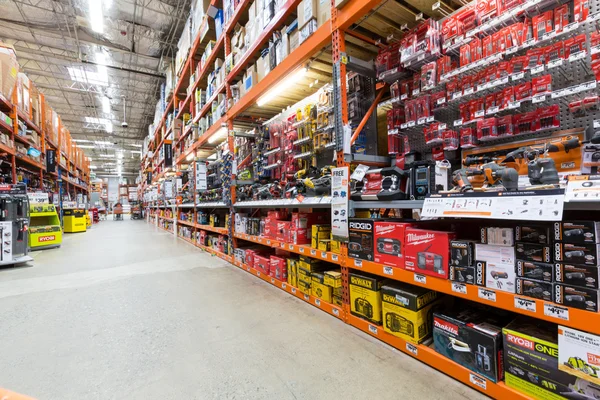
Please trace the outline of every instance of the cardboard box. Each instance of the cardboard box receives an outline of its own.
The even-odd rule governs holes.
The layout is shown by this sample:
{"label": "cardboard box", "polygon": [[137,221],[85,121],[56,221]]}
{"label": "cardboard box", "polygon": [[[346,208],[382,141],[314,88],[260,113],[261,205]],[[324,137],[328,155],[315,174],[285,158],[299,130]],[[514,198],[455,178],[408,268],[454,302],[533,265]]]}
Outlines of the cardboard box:
{"label": "cardboard box", "polygon": [[512,246],[514,243],[514,233],[513,228],[495,227],[485,227],[480,230],[481,239],[481,243],[484,244],[496,245],[505,246]]}
{"label": "cardboard box", "polygon": [[596,394],[600,393],[600,378],[598,375],[598,371],[600,363],[600,336],[584,332],[560,325],[558,333],[558,366],[559,370],[591,383]]}
{"label": "cardboard box", "polygon": [[375,220],[371,219],[353,218],[349,218],[349,231],[348,256],[353,258],[364,259],[372,262],[374,258],[374,246],[373,242],[374,238],[374,226]]}
{"label": "cardboard box", "polygon": [[324,284],[333,288],[341,288],[342,286],[342,275],[340,271],[325,271],[324,274]]}
{"label": "cardboard box", "polygon": [[516,269],[516,273],[518,277],[520,277],[548,282],[553,282],[555,274],[553,264],[536,262],[517,260]]}
{"label": "cardboard box", "polygon": [[324,240],[329,238],[331,234],[331,225],[326,225],[316,224],[311,226],[311,247],[317,249],[319,244],[319,241]]}
{"label": "cardboard box", "polygon": [[600,268],[593,266],[574,265],[557,263],[558,264],[554,264],[554,272],[553,276],[557,283],[564,283],[573,286],[586,287],[594,289],[599,289],[600,273]]}
{"label": "cardboard box", "polygon": [[549,225],[538,225],[520,224],[515,227],[515,237],[516,241],[521,242],[533,243],[550,245],[551,236],[550,229]]}
{"label": "cardboard box", "polygon": [[432,320],[431,316],[433,307],[439,304],[437,292],[406,284],[395,283],[391,285],[386,284],[382,288],[382,309],[384,325],[384,330],[393,335],[416,344],[421,343],[431,335],[431,330]]}
{"label": "cardboard box", "polygon": [[295,287],[297,286],[297,266],[298,260],[290,258],[288,258],[287,261],[287,282],[291,285]]}
{"label": "cardboard box", "polygon": [[547,301],[553,301],[553,285],[551,282],[547,282],[530,279],[522,278],[516,278],[516,294],[522,295]]}
{"label": "cardboard box", "polygon": [[301,28],[308,22],[312,19],[317,19],[317,0],[303,0],[298,6],[297,10],[298,20],[299,27]]}
{"label": "cardboard box", "polygon": [[552,261],[551,250],[550,246],[540,244],[532,243],[524,243],[520,242],[515,245],[516,254],[519,259],[526,261],[533,261],[538,262],[549,263]]}
{"label": "cardboard box", "polygon": [[451,232],[435,231],[419,229],[408,227],[405,231],[406,235],[405,248],[405,269],[428,275],[445,278],[448,279],[448,269],[450,258],[450,241],[455,239],[455,234]]}
{"label": "cardboard box", "polygon": [[404,252],[405,232],[406,228],[411,226],[411,224],[393,221],[374,221],[374,261],[380,263],[391,266],[400,268],[404,268]]}
{"label": "cardboard box", "polygon": [[[590,398],[594,398],[594,393],[598,394],[598,388],[591,387],[587,384],[581,385],[576,384],[577,378],[559,370],[558,356],[557,325],[541,320],[521,316],[502,329],[503,333],[505,373],[505,381],[506,385],[534,398],[544,400],[552,400],[570,398],[570,394],[577,398],[588,398],[582,395],[587,394]],[[584,393],[576,393],[576,386]]]}
{"label": "cardboard box", "polygon": [[381,326],[382,315],[381,314],[381,288],[384,282],[382,278],[365,274],[349,273],[350,280],[349,285],[349,289],[351,313],[356,316],[367,320]]}
{"label": "cardboard box", "polygon": [[491,288],[513,293],[515,292],[515,280],[516,276],[515,269],[515,247],[478,244],[476,246],[476,263],[482,265],[485,270],[486,281],[485,286]]}
{"label": "cardboard box", "polygon": [[450,243],[451,252],[450,263],[451,266],[469,267],[474,265],[475,257],[475,242],[467,240],[452,240]]}
{"label": "cardboard box", "polygon": [[330,251],[337,254],[341,254],[341,242],[337,241],[338,240],[331,239],[330,244]]}
{"label": "cardboard box", "polygon": [[305,294],[310,295],[312,294],[311,287],[311,283],[310,281],[308,282],[302,280],[298,280],[298,286],[297,286],[300,291]]}
{"label": "cardboard box", "polygon": [[433,313],[433,338],[435,351],[486,378],[494,382],[501,381],[503,377],[502,336],[502,328],[507,322],[506,318],[497,316],[492,313],[474,308],[470,309],[463,308],[462,310],[454,309]]}
{"label": "cardboard box", "polygon": [[12,99],[12,94],[16,83],[19,70],[19,65],[17,61],[16,53],[14,47],[4,43],[0,42],[0,93],[6,100],[11,101]]}
{"label": "cardboard box", "polygon": [[254,258],[254,265],[253,267],[257,270],[265,274],[265,275],[269,275],[270,267],[270,259],[261,255],[255,255]]}
{"label": "cardboard box", "polygon": [[554,223],[554,240],[569,243],[600,243],[600,222],[596,221],[568,221],[566,222],[558,222]]}
{"label": "cardboard box", "polygon": [[312,295],[325,301],[331,303],[332,301],[332,287],[325,285],[324,280],[324,274],[318,273],[313,273],[311,277],[311,287]]}
{"label": "cardboard box", "polygon": [[299,40],[299,44],[301,44],[311,35],[315,32],[317,28],[317,24],[316,19],[311,19],[313,20],[308,21],[304,26],[300,28]]}
{"label": "cardboard box", "polygon": [[593,289],[568,285],[564,284],[556,283],[554,285],[554,302],[558,304],[562,304],[568,307],[572,307],[594,312],[599,312],[599,292],[597,289]]}
{"label": "cardboard box", "polygon": [[287,270],[286,259],[278,256],[270,256],[270,268],[269,275],[281,281],[287,281]]}
{"label": "cardboard box", "polygon": [[340,307],[343,306],[343,301],[341,296],[332,296],[332,304],[333,304]]}
{"label": "cardboard box", "polygon": [[317,5],[317,23],[318,27],[319,27],[326,23],[331,17],[331,6],[330,1],[326,0],[317,0],[318,4]]}
{"label": "cardboard box", "polygon": [[472,266],[461,266],[449,265],[449,280],[457,282],[476,285],[481,286],[486,286],[486,282],[485,263],[479,262]]}
{"label": "cardboard box", "polygon": [[554,261],[567,263],[577,265],[599,266],[600,245],[595,243],[591,244],[576,244],[556,242],[554,245]]}
{"label": "cardboard box", "polygon": [[330,249],[330,239],[320,239],[318,242],[318,250],[328,252]]}

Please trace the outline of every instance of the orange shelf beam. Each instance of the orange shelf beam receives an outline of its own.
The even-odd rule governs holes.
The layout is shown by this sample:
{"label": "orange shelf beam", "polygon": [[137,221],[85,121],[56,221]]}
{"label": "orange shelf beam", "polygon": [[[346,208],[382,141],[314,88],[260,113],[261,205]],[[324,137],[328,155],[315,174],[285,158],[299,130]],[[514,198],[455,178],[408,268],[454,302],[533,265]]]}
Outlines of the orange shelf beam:
{"label": "orange shelf beam", "polygon": [[228,229],[223,227],[215,227],[208,225],[194,224],[195,227],[199,229],[209,231],[220,234],[224,235],[228,235]]}

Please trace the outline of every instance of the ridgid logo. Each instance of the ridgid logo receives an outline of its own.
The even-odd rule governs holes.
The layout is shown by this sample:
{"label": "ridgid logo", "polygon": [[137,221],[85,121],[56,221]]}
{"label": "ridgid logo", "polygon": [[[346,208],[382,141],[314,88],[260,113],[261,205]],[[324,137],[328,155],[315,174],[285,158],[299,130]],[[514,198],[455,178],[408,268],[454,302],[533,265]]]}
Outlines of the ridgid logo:
{"label": "ridgid logo", "polygon": [[531,341],[508,333],[507,338],[508,342],[512,343],[519,346],[530,350],[534,350],[534,343]]}
{"label": "ridgid logo", "polygon": [[458,335],[458,328],[456,325],[449,323],[445,321],[439,320],[436,318],[434,318],[434,327],[454,335]]}

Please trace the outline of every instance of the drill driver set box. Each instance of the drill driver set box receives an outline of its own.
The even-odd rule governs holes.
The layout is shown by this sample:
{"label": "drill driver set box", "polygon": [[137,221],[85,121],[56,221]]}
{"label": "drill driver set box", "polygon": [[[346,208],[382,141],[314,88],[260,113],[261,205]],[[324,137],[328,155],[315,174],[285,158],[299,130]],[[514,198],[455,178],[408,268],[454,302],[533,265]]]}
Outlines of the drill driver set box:
{"label": "drill driver set box", "polygon": [[557,262],[562,262],[579,265],[599,266],[600,244],[592,243],[587,243],[577,244],[556,242],[554,245],[554,260]]}
{"label": "drill driver set box", "polygon": [[550,231],[550,227],[546,225],[526,225],[520,224],[515,227],[515,238],[517,242],[524,242],[531,243],[544,244],[549,245],[551,240]]}
{"label": "drill driver set box", "polygon": [[600,274],[600,268],[591,266],[563,264],[558,263],[554,265],[554,275],[556,283],[563,283],[569,285],[597,289],[599,288]]}
{"label": "drill driver set box", "polygon": [[430,337],[433,310],[441,301],[438,297],[438,293],[427,289],[398,282],[399,283],[387,284],[382,287],[382,306],[384,330],[393,335],[416,344],[421,343]]}
{"label": "drill driver set box", "polygon": [[404,246],[406,228],[412,226],[407,223],[385,220],[387,221],[374,221],[374,261],[385,265],[404,268],[404,255],[405,251]]}
{"label": "drill driver set box", "polygon": [[554,225],[554,240],[569,243],[600,243],[600,222],[596,221],[572,221],[568,222],[556,222]]}
{"label": "drill driver set box", "polygon": [[534,243],[522,243],[520,242],[515,245],[516,254],[518,259],[526,261],[549,263],[552,261],[551,250],[550,246]]}
{"label": "drill driver set box", "polygon": [[485,263],[477,262],[475,260],[475,250],[476,242],[468,240],[453,240],[450,242],[451,254],[449,269],[449,279],[453,281],[481,286],[485,286]]}
{"label": "drill driver set box", "polygon": [[554,272],[555,268],[555,264],[546,263],[517,260],[516,271],[518,277],[536,280],[538,281],[553,282],[555,274]]}
{"label": "drill driver set box", "polygon": [[516,278],[516,293],[520,295],[531,297],[548,301],[553,301],[553,285],[551,282],[547,282],[530,279],[522,278]]}
{"label": "drill driver set box", "polygon": [[480,310],[475,305],[469,304],[463,307],[462,311],[455,308],[433,313],[433,335],[434,347],[437,352],[467,368],[495,382],[501,381],[503,376],[502,333],[502,328],[508,321],[502,316],[495,315],[487,310]]}
{"label": "drill driver set box", "polygon": [[557,325],[544,321],[520,316],[503,329],[505,380],[506,385],[534,398],[542,400],[573,399],[595,399],[600,389],[590,384],[581,385],[577,377],[558,370],[558,332]]}
{"label": "drill driver set box", "polygon": [[375,220],[373,219],[357,218],[351,218],[349,221],[349,231],[348,254],[349,257],[373,261],[374,257],[374,228]]}
{"label": "drill driver set box", "polygon": [[599,292],[597,289],[593,289],[568,285],[559,283],[554,283],[554,302],[558,304],[562,304],[568,307],[572,307],[589,311],[595,312],[599,311],[598,301],[599,297]]}
{"label": "drill driver set box", "polygon": [[354,315],[372,322],[381,326],[381,288],[384,282],[382,278],[366,274],[349,273],[349,289],[351,313]]}
{"label": "drill driver set box", "polygon": [[455,234],[451,232],[437,231],[418,229],[409,226],[405,231],[405,269],[428,275],[445,278],[448,278],[448,269],[450,258],[450,241],[455,239]]}

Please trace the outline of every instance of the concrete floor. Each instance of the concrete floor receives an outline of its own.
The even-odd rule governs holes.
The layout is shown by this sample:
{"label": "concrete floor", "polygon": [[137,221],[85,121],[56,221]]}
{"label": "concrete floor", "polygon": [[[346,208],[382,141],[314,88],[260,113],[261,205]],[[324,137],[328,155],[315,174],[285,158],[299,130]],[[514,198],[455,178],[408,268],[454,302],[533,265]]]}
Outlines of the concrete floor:
{"label": "concrete floor", "polygon": [[33,253],[35,260],[31,266],[0,270],[0,386],[41,399],[203,399],[414,399],[481,399],[482,395],[319,310],[145,222],[127,220],[123,222],[105,221],[86,233],[67,235],[62,248]]}

